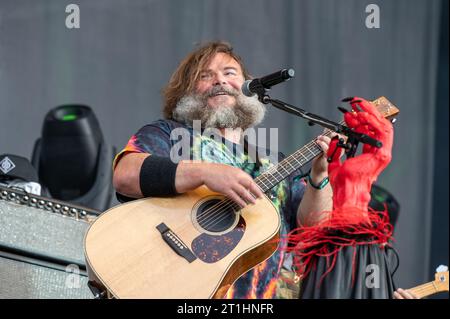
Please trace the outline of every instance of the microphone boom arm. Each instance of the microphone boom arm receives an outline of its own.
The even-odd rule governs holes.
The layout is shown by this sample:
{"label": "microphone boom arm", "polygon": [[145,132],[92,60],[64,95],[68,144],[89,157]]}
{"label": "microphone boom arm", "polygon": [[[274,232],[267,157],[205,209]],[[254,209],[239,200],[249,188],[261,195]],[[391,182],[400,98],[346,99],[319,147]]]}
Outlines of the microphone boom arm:
{"label": "microphone boom arm", "polygon": [[245,81],[242,87],[242,91],[245,96],[252,96],[256,94],[260,102],[266,104],[270,103],[275,107],[287,112],[306,119],[310,125],[317,124],[337,133],[348,137],[346,144],[340,143],[342,147],[346,148],[346,152],[349,157],[354,156],[358,142],[364,143],[379,148],[383,145],[381,142],[368,136],[368,135],[356,132],[346,126],[329,120],[323,117],[307,112],[304,110],[277,99],[271,99],[267,92],[273,86],[288,80],[294,77],[295,72],[292,68],[281,70],[260,78]]}
{"label": "microphone boom arm", "polygon": [[354,156],[358,142],[370,145],[378,148],[382,147],[382,143],[379,141],[365,134],[356,132],[346,126],[329,120],[320,116],[311,113],[277,99],[272,99],[265,92],[262,95],[258,94],[260,101],[265,104],[271,103],[274,107],[298,116],[307,120],[310,125],[317,124],[321,126],[337,133],[348,137],[347,145],[348,143],[347,156],[352,157]]}

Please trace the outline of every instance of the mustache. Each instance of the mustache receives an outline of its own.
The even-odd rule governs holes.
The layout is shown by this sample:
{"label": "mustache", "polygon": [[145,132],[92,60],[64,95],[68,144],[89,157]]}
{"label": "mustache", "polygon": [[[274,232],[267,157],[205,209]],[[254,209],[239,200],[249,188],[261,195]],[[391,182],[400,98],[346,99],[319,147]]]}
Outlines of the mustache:
{"label": "mustache", "polygon": [[223,85],[219,85],[211,88],[202,94],[203,99],[204,98],[208,98],[216,95],[219,93],[224,93],[228,95],[236,97],[240,95],[240,91],[237,90],[233,88],[227,87],[221,86]]}
{"label": "mustache", "polygon": [[[173,117],[175,120],[188,125],[192,125],[193,120],[200,119],[202,122],[202,127],[227,128],[238,128],[246,129],[262,122],[266,111],[265,107],[255,96],[249,97],[245,96],[241,91],[232,87],[228,86],[217,85],[200,94],[196,93],[187,94],[178,101],[176,107],[173,111]],[[232,108],[208,108],[207,98],[218,94],[220,93],[235,97],[236,102]]]}

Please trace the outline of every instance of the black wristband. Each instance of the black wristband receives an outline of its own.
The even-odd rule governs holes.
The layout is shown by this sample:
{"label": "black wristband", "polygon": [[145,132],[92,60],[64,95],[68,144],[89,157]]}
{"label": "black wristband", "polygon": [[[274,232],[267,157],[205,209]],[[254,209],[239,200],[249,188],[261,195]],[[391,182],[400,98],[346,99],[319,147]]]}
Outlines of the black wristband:
{"label": "black wristband", "polygon": [[140,172],[140,186],[142,194],[146,197],[152,196],[155,197],[172,196],[177,194],[175,186],[175,176],[178,163],[173,163],[170,158],[160,157],[151,155],[146,158],[142,164]]}

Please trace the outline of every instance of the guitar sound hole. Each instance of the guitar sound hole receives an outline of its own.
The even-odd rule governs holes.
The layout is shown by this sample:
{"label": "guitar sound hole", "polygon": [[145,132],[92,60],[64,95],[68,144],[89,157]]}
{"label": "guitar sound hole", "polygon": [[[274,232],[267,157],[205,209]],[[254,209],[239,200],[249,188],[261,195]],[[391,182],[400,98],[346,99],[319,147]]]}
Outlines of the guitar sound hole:
{"label": "guitar sound hole", "polygon": [[204,230],[215,233],[215,232],[219,233],[231,228],[237,219],[237,215],[235,211],[231,206],[228,201],[226,202],[221,199],[210,199],[201,204],[197,210],[196,215],[196,221]]}

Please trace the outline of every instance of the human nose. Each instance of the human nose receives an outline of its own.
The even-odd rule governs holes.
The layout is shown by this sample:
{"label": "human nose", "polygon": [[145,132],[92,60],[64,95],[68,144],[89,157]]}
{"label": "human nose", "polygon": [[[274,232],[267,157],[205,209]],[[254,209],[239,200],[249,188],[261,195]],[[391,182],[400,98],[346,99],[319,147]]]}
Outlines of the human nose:
{"label": "human nose", "polygon": [[226,78],[223,74],[219,73],[216,73],[214,77],[213,84],[214,85],[220,85],[227,84],[227,82]]}

